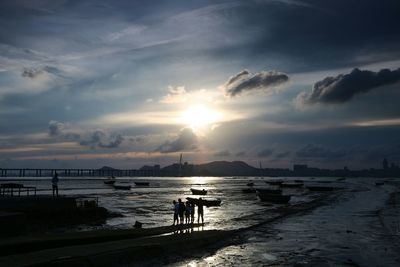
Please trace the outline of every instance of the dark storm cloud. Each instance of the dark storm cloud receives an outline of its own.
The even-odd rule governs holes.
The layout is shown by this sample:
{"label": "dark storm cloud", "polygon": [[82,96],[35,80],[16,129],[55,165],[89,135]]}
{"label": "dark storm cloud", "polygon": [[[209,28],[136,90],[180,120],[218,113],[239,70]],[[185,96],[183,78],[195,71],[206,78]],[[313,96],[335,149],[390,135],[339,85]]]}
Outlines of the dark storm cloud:
{"label": "dark storm cloud", "polygon": [[43,70],[32,68],[24,68],[22,74],[20,74],[24,77],[30,78],[33,79],[37,77],[42,74],[43,74]]}
{"label": "dark storm cloud", "polygon": [[181,131],[178,136],[174,141],[166,141],[155,150],[160,152],[163,153],[179,152],[180,151],[191,150],[196,149],[197,137],[194,133],[191,128],[186,128],[182,130]]}
{"label": "dark storm cloud", "polygon": [[64,124],[60,122],[53,120],[51,120],[48,125],[49,136],[56,136],[60,135],[62,131],[64,128]]}
{"label": "dark storm cloud", "polygon": [[94,149],[94,148],[98,147],[103,148],[116,148],[120,146],[121,144],[125,139],[121,134],[118,134],[114,136],[111,136],[107,133],[101,130],[97,130],[88,135],[90,137],[83,140],[81,140],[79,144],[83,146],[88,146]]}
{"label": "dark storm cloud", "polygon": [[257,154],[260,157],[268,157],[272,155],[274,151],[275,150],[267,148],[265,149],[264,149]]}
{"label": "dark storm cloud", "polygon": [[214,156],[219,157],[227,157],[231,155],[231,152],[228,150],[223,150],[219,151],[215,153],[214,152]]}
{"label": "dark storm cloud", "polygon": [[121,134],[117,134],[114,136],[110,136],[108,133],[101,130],[96,130],[92,132],[86,132],[84,135],[87,137],[82,139],[80,134],[72,132],[65,132],[66,124],[53,120],[51,120],[48,127],[49,131],[49,136],[64,139],[70,141],[74,141],[78,142],[82,146],[88,146],[94,149],[94,148],[98,147],[103,148],[118,148],[125,139]]}
{"label": "dark storm cloud", "polygon": [[301,104],[306,104],[311,105],[317,103],[343,103],[351,100],[355,95],[365,93],[385,85],[393,84],[400,81],[400,69],[395,70],[383,69],[378,72],[376,72],[365,70],[360,70],[356,68],[348,74],[341,74],[335,77],[327,77],[324,79],[315,83],[311,92],[303,92],[299,94],[296,100]]}
{"label": "dark storm cloud", "polygon": [[256,90],[272,91],[276,87],[285,83],[290,79],[286,74],[280,72],[274,71],[263,71],[253,74],[246,70],[244,70],[239,73],[229,78],[229,80],[222,86],[227,96],[233,97],[245,92],[248,92]]}
{"label": "dark storm cloud", "polygon": [[[238,10],[235,14],[242,26],[238,25],[239,29],[246,28],[250,31],[252,26],[262,29],[255,40],[246,46],[243,50],[250,50],[254,60],[266,61],[266,59],[279,61],[279,64],[284,60],[286,66],[285,70],[296,71],[317,70],[323,68],[333,68],[380,61],[392,60],[399,57],[400,53],[398,46],[400,39],[399,17],[400,1],[385,0],[381,1],[367,0],[361,4],[357,1],[326,1],[308,0],[303,2],[309,6],[287,5],[277,1],[265,1],[249,4],[247,8]],[[238,48],[234,53],[239,54]],[[249,56],[245,51],[240,52]],[[274,66],[281,68],[281,65]]]}
{"label": "dark storm cloud", "polygon": [[104,132],[99,130],[97,130],[90,134],[89,138],[84,140],[80,141],[80,145],[85,146],[90,146],[94,148],[96,146],[101,143],[102,139],[106,136]]}
{"label": "dark storm cloud", "polygon": [[113,140],[106,144],[105,144],[101,142],[97,145],[99,145],[99,147],[106,148],[115,148],[119,146],[125,139],[122,135],[118,134]]}
{"label": "dark storm cloud", "polygon": [[349,153],[344,150],[340,149],[338,150],[334,150],[324,147],[320,145],[313,144],[309,144],[296,151],[295,155],[299,158],[309,158],[313,159],[324,158],[340,158],[344,157]]}

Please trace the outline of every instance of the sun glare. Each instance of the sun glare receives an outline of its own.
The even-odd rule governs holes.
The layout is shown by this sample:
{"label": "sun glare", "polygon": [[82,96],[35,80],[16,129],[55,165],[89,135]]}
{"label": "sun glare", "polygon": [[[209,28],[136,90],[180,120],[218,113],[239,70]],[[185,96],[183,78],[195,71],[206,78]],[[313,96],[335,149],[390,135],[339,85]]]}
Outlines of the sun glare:
{"label": "sun glare", "polygon": [[214,124],[222,120],[222,113],[205,106],[201,105],[196,105],[198,106],[193,106],[188,109],[182,113],[180,120],[182,123],[194,129],[195,130],[203,129],[213,125]]}

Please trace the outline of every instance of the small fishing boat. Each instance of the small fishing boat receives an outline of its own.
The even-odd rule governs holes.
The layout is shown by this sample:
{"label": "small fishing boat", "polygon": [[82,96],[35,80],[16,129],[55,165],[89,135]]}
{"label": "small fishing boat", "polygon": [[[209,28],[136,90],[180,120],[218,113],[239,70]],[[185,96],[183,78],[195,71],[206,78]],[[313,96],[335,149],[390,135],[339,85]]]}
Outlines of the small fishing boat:
{"label": "small fishing boat", "polygon": [[205,195],[207,194],[207,190],[203,189],[202,190],[198,189],[194,189],[192,188],[190,189],[193,195]]}
{"label": "small fishing boat", "polygon": [[222,201],[218,198],[206,198],[202,199],[198,198],[187,197],[186,199],[190,202],[195,204],[196,205],[202,204],[202,205],[207,207],[216,206],[220,206]]}
{"label": "small fishing boat", "polygon": [[119,190],[129,190],[131,189],[131,185],[125,184],[127,185],[121,184],[114,184],[114,189]]}
{"label": "small fishing boat", "polygon": [[136,186],[149,186],[150,183],[148,182],[134,182]]}
{"label": "small fishing boat", "polygon": [[334,189],[334,187],[330,186],[320,186],[314,185],[313,185],[306,186],[307,189],[311,191],[333,191]]}
{"label": "small fishing boat", "polygon": [[246,184],[248,185],[246,186],[254,186],[254,182],[250,182]]}
{"label": "small fishing boat", "polygon": [[261,201],[269,202],[279,204],[286,204],[290,201],[291,197],[290,195],[275,194],[263,193],[258,192],[258,194],[257,194]]}
{"label": "small fishing boat", "polygon": [[111,177],[110,177],[103,181],[104,183],[105,184],[109,185],[113,185],[116,181],[115,177],[113,176]]}
{"label": "small fishing boat", "polygon": [[375,185],[378,186],[384,185],[384,182],[382,181],[377,181],[376,180]]}

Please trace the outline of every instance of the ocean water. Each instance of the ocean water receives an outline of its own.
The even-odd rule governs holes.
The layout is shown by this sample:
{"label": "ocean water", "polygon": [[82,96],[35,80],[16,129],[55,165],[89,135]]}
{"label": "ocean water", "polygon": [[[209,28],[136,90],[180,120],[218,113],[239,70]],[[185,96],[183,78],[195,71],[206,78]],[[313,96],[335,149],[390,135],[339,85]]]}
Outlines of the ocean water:
{"label": "ocean water", "polygon": [[[220,198],[222,202],[220,207],[206,207],[204,212],[205,222],[203,229],[235,229],[252,225],[264,219],[269,210],[276,208],[278,205],[260,202],[255,194],[243,194],[242,189],[249,188],[247,185],[250,181],[254,183],[254,188],[273,188],[264,182],[275,178],[251,177],[130,177],[117,178],[117,184],[132,185],[131,190],[116,190],[113,186],[104,184],[105,178],[94,177],[64,178],[61,175],[59,183],[59,194],[67,196],[81,196],[98,198],[99,205],[113,212],[121,213],[122,217],[110,218],[103,227],[118,228],[131,228],[137,220],[142,222],[144,227],[150,227],[171,225],[173,221],[173,208],[172,201],[180,198],[185,202],[187,197],[202,197],[192,195],[189,188],[204,189],[208,190],[207,198]],[[17,178],[6,178],[17,182],[22,183],[26,186],[36,186],[38,195],[51,195],[51,178],[42,178],[28,177],[23,179]],[[314,198],[316,194],[310,193],[303,189],[284,189],[283,193],[292,195],[290,204],[306,202]],[[150,186],[135,186],[135,181],[150,182]],[[303,178],[308,183],[318,183],[317,178]],[[293,180],[296,178],[288,178],[282,177],[278,179]],[[325,179],[337,183],[335,178]],[[7,181],[3,178],[0,183]],[[90,227],[83,227],[83,229],[90,229]]]}

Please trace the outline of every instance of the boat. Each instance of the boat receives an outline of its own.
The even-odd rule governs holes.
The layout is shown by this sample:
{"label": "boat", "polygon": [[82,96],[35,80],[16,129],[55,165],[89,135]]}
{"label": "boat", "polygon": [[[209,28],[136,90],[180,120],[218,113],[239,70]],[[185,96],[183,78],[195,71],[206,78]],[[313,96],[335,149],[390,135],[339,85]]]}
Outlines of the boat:
{"label": "boat", "polygon": [[306,186],[307,189],[311,191],[333,191],[334,189],[334,187],[330,186],[325,186],[309,185],[311,186]]}
{"label": "boat", "polygon": [[136,186],[149,186],[150,183],[148,182],[134,182]]}
{"label": "boat", "polygon": [[113,176],[109,178],[108,178],[102,182],[105,182],[103,183],[109,185],[113,185],[116,181],[115,177]]}
{"label": "boat", "polygon": [[378,186],[384,185],[384,182],[382,181],[377,181],[376,180],[375,185]]}
{"label": "boat", "polygon": [[267,193],[260,193],[260,191],[256,190],[258,191],[257,194],[261,201],[269,202],[279,204],[286,204],[290,201],[291,197],[290,195],[275,194]]}
{"label": "boat", "polygon": [[303,187],[304,184],[302,183],[298,183],[289,182],[285,183],[281,183],[280,186],[283,187],[290,188],[294,188]]}
{"label": "boat", "polygon": [[202,204],[202,205],[207,207],[216,206],[220,206],[222,201],[218,198],[206,198],[202,199],[198,198],[186,197],[187,200],[192,203],[196,205]]}
{"label": "boat", "polygon": [[241,190],[243,191],[241,192],[246,193],[256,193],[256,189],[252,188],[245,188]]}
{"label": "boat", "polygon": [[247,186],[254,186],[254,183],[253,182],[249,182],[248,184],[247,182]]}
{"label": "boat", "polygon": [[207,190],[203,189],[202,190],[198,189],[194,189],[192,188],[190,189],[193,195],[205,195],[207,194]]}
{"label": "boat", "polygon": [[119,184],[118,185],[114,184],[114,189],[119,190],[129,190],[131,189],[131,185],[127,185]]}

